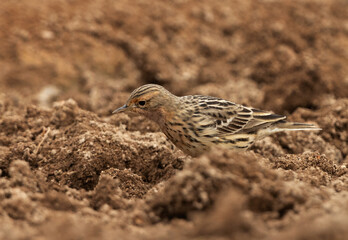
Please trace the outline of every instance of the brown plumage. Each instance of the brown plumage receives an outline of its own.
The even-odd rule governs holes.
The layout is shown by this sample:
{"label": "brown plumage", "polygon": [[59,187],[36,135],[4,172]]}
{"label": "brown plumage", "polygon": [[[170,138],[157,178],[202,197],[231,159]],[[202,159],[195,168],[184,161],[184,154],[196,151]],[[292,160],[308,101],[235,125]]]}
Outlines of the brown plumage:
{"label": "brown plumage", "polygon": [[148,84],[135,89],[131,94],[125,105],[117,109],[112,113],[131,111],[144,115],[158,124],[165,135],[179,148],[184,152],[192,156],[197,156],[209,150],[212,146],[216,146],[234,149],[246,149],[252,145],[256,139],[257,140],[276,132],[298,130],[322,130],[313,124],[289,122],[285,120],[285,116],[274,114],[270,112],[240,105],[229,101],[214,97],[198,95],[178,97],[174,95],[161,86],[153,84]]}

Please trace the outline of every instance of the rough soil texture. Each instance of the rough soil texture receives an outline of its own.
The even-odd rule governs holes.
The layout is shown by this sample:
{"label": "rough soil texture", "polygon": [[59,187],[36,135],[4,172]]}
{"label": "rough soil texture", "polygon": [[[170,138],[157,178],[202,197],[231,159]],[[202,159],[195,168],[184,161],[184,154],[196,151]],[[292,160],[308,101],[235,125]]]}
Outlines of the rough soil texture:
{"label": "rough soil texture", "polygon": [[[0,239],[272,239],[345,239],[348,233],[348,2],[344,0],[301,0],[263,1],[245,0],[215,1],[203,0],[175,1],[81,0],[27,1],[0,1]],[[258,142],[246,153],[217,149],[198,158],[192,158],[185,155],[168,141],[155,124],[139,116],[121,114],[114,116],[110,112],[123,104],[133,89],[147,83],[161,84],[177,95],[202,94],[217,96],[240,103],[288,115],[290,120],[317,123],[323,130],[319,132],[294,132],[274,135]]]}

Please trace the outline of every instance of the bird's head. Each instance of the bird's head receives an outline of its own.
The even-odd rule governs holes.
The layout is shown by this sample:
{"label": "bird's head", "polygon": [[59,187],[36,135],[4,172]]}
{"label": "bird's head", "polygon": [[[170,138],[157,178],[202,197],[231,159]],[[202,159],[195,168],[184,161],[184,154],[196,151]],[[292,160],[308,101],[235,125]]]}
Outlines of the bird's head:
{"label": "bird's head", "polygon": [[125,105],[113,111],[113,114],[123,112],[133,112],[138,113],[144,115],[149,118],[158,122],[159,118],[165,114],[171,109],[171,105],[175,104],[175,100],[176,96],[172,94],[160,85],[152,84],[148,84],[140,87],[136,89],[132,92]]}

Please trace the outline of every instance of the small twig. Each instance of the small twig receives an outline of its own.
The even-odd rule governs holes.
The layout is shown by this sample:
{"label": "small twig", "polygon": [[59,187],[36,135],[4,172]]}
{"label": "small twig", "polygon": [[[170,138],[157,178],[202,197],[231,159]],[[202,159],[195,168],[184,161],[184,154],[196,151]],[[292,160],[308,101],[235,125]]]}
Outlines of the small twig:
{"label": "small twig", "polygon": [[34,155],[37,155],[39,153],[41,146],[48,136],[48,135],[50,131],[50,127],[48,127],[45,134],[40,142],[34,152]]}

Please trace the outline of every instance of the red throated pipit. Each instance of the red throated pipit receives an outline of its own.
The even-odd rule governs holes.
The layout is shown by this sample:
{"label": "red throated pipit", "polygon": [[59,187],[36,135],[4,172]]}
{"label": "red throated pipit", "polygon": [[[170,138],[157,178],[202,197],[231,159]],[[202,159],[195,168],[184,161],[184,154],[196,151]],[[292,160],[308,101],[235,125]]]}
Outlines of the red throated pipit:
{"label": "red throated pipit", "polygon": [[161,86],[153,84],[148,84],[135,89],[131,94],[125,105],[112,112],[117,113],[128,111],[139,113],[156,122],[160,127],[163,132],[176,146],[184,152],[192,156],[197,156],[208,150],[213,146],[235,149],[246,149],[252,145],[256,139],[257,140],[276,132],[300,130],[321,130],[320,128],[312,124],[289,122],[285,120],[285,116],[274,114],[270,112],[248,107],[215,97],[198,95],[177,97]]}

